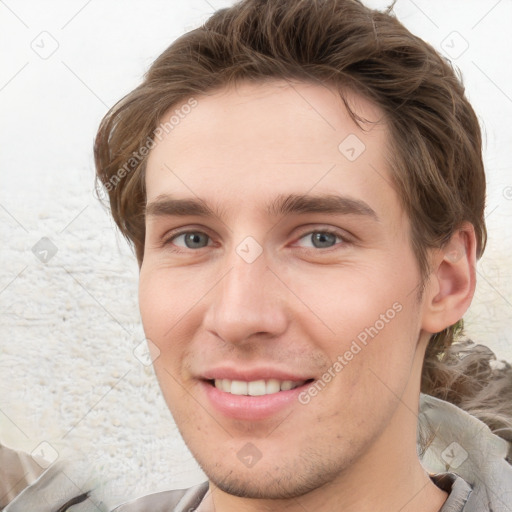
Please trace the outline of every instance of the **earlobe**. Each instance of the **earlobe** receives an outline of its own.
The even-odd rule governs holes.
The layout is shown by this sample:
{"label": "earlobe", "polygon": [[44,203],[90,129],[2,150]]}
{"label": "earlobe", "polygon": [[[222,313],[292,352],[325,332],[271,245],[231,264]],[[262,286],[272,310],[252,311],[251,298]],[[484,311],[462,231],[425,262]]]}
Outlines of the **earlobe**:
{"label": "earlobe", "polygon": [[425,298],[422,327],[424,331],[431,333],[439,332],[457,322],[464,314],[471,303],[474,294],[476,283],[476,241],[474,228],[471,224],[465,223],[453,234],[449,242],[433,254],[433,266],[429,281]]}

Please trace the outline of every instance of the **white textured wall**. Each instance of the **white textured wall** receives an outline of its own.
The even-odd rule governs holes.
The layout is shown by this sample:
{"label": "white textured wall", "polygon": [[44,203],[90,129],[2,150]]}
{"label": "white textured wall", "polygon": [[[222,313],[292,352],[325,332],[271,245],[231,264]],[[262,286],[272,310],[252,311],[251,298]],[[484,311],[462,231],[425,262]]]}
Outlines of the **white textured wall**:
{"label": "white textured wall", "polygon": [[[215,8],[231,3],[218,0],[47,1],[9,0],[0,3],[0,41],[2,61],[0,72],[0,180],[1,265],[0,270],[0,440],[29,451],[45,441],[61,455],[67,452],[85,454],[97,468],[112,479],[111,501],[165,488],[189,486],[204,479],[178,435],[155,382],[153,371],[134,358],[133,349],[144,339],[137,308],[137,265],[123,240],[116,234],[111,220],[93,196],[92,141],[98,124],[108,107],[136,85],[154,58],[178,35],[202,21]],[[499,356],[512,360],[512,276],[510,267],[512,204],[512,68],[510,64],[512,1],[399,0],[396,10],[400,19],[418,35],[458,57],[453,62],[462,70],[470,99],[481,119],[486,134],[489,246],[479,266],[479,283],[475,300],[467,319],[468,331],[475,339],[491,346]],[[39,261],[31,250],[44,236],[51,240],[58,252],[46,263]],[[46,455],[51,456],[51,447],[43,445]],[[371,5],[382,6],[387,2],[375,1]]]}

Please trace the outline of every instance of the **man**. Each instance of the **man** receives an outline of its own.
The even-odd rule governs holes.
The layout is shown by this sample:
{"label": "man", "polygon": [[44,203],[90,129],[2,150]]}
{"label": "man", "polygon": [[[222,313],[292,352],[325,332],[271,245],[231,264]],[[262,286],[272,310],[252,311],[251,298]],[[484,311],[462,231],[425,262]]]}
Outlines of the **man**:
{"label": "man", "polygon": [[[204,26],[181,37],[155,61],[142,85],[117,104],[103,120],[94,146],[98,176],[109,195],[113,218],[134,247],[140,267],[140,310],[160,387],[185,441],[209,480],[190,490],[160,493],[120,506],[117,511],[334,511],[471,512],[512,510],[512,470],[505,459],[509,445],[481,422],[450,403],[422,395],[419,416],[420,391],[446,398],[463,364],[468,370],[463,379],[488,389],[468,362],[488,366],[490,357],[462,344],[452,344],[475,290],[475,264],[485,248],[485,182],[478,122],[451,67],[426,43],[409,33],[392,15],[368,9],[355,0],[247,0],[214,14]],[[489,410],[494,429],[506,432],[511,425],[505,410]],[[477,392],[451,398],[471,411]],[[467,351],[454,368],[448,364],[459,351]],[[420,426],[421,460],[417,452]]]}
{"label": "man", "polygon": [[441,387],[438,355],[446,354],[475,290],[475,263],[485,247],[484,203],[485,187],[478,122],[451,67],[428,45],[411,34],[391,15],[370,10],[356,1],[246,1],[214,14],[204,26],[181,37],[154,62],[143,84],[112,109],[101,125],[95,148],[98,176],[109,193],[113,217],[134,246],[140,266],[140,309],[160,386],[184,440],[210,480],[191,490],[150,496],[120,507],[119,511],[155,510],[233,511],[237,510],[452,511],[511,510],[510,467],[503,459],[508,446],[477,423],[480,437],[500,446],[497,455],[501,482],[479,470],[474,478],[456,476],[456,467],[476,465],[464,433],[449,429],[462,418],[463,429],[471,430],[472,418],[442,402],[429,401],[421,410],[433,420],[442,412],[436,441],[446,474],[428,474],[416,455],[420,390],[432,392]]}

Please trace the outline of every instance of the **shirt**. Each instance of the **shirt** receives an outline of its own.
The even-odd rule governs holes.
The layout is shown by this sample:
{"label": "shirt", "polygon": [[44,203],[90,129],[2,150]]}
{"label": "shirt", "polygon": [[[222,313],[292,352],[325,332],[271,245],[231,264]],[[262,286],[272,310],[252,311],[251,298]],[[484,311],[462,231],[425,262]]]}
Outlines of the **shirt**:
{"label": "shirt", "polygon": [[[484,423],[450,403],[425,395],[420,396],[419,426],[433,433],[427,448],[420,456],[420,460],[435,484],[450,495],[439,512],[512,512],[512,467],[506,460],[509,448],[508,442],[492,433]],[[2,512],[57,512],[149,512],[192,512],[196,510],[208,491],[208,481],[184,490],[172,490],[148,495],[117,506],[107,505],[108,500],[103,499],[97,476],[90,477],[78,463],[56,463],[48,468],[39,478],[20,493],[4,508]],[[0,461],[0,482],[4,480],[5,470]],[[83,490],[92,489],[86,496]],[[81,494],[77,495],[77,489],[82,489]]]}

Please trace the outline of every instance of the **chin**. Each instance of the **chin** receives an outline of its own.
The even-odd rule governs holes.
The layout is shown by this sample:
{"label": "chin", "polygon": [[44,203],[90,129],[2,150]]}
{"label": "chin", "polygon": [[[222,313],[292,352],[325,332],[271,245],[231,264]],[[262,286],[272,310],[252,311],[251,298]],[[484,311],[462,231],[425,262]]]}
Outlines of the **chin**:
{"label": "chin", "polygon": [[234,496],[253,499],[267,499],[272,500],[297,498],[320,488],[336,479],[351,462],[345,458],[338,460],[321,457],[319,453],[307,453],[298,454],[294,459],[284,460],[280,457],[270,461],[264,457],[251,468],[241,469],[238,459],[231,463],[225,456],[222,463],[205,463],[200,458],[196,458],[210,482],[223,491]]}
{"label": "chin", "polygon": [[228,477],[222,478],[221,474],[209,476],[209,480],[217,487],[226,493],[237,497],[253,499],[265,499],[272,500],[298,498],[325,484],[325,482],[310,482],[306,481],[305,476],[295,474],[284,477],[277,477],[269,472],[264,477],[255,477],[248,474],[245,479],[239,475],[235,476],[231,473]]}

